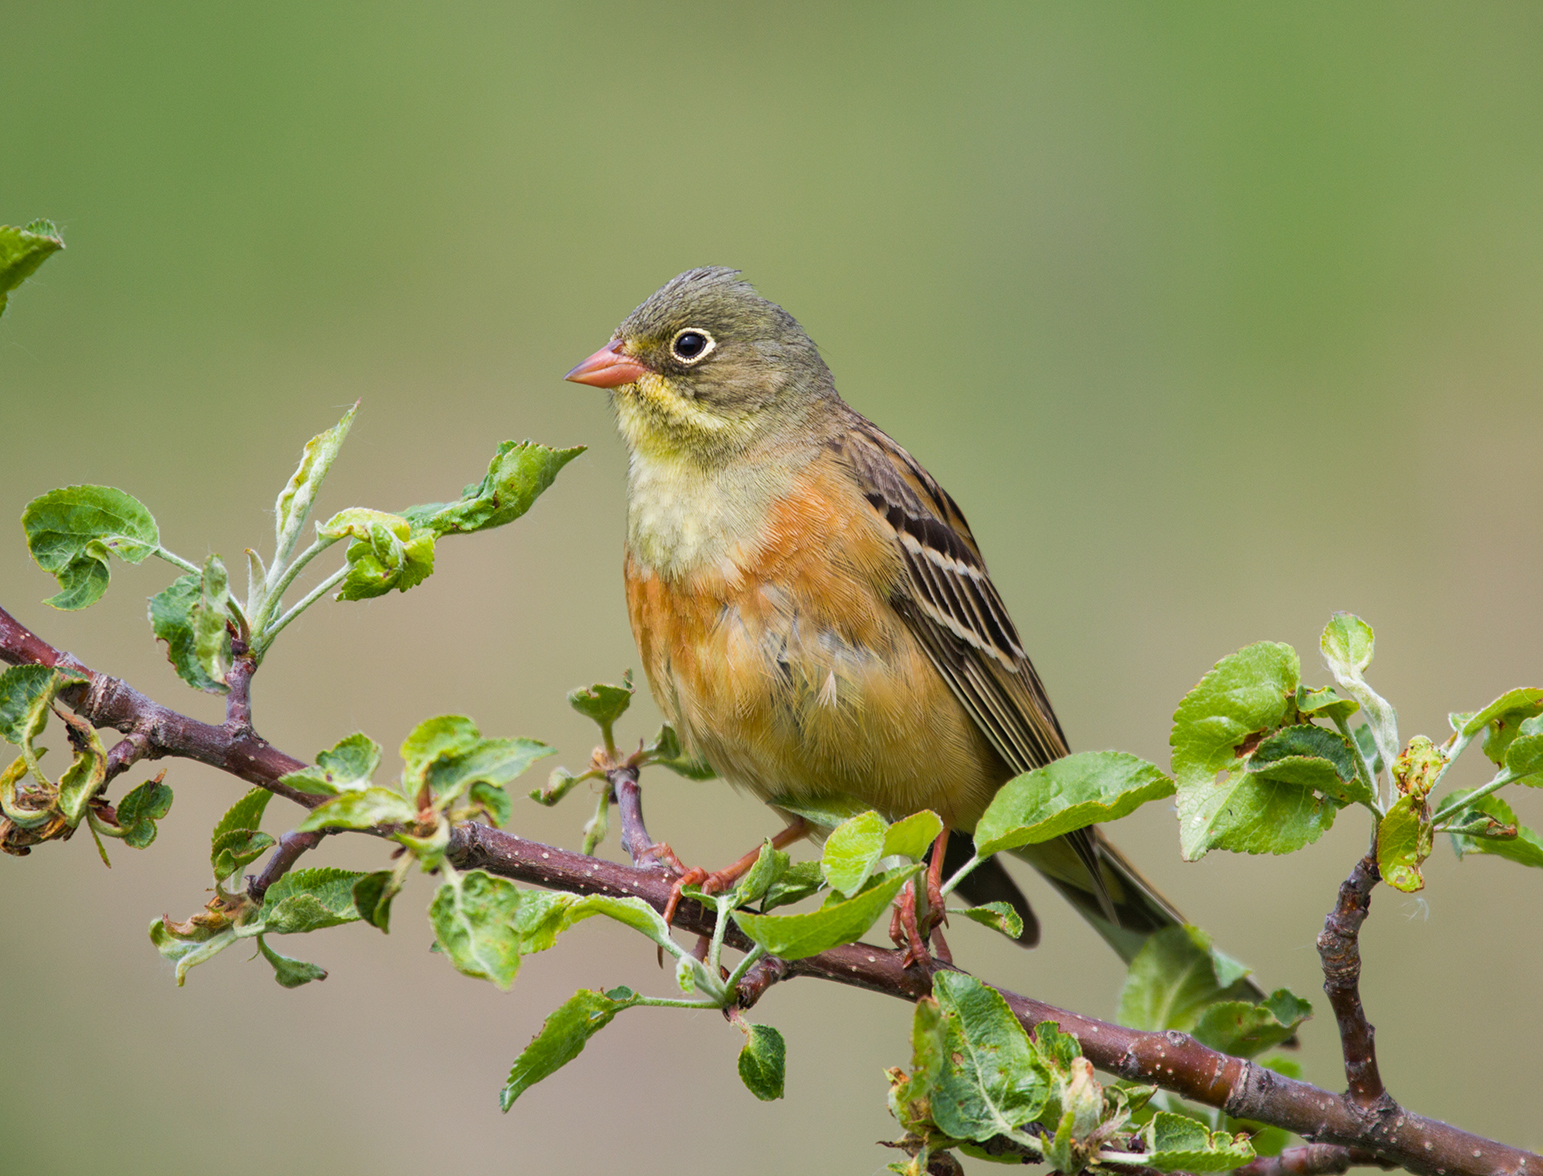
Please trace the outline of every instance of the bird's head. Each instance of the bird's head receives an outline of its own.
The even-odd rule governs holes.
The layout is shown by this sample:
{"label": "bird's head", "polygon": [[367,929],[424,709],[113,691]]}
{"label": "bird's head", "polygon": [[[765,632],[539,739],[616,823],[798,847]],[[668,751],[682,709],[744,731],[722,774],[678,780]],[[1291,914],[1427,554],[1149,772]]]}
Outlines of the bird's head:
{"label": "bird's head", "polygon": [[610,343],[566,374],[566,380],[610,389],[623,435],[633,450],[648,456],[713,464],[802,428],[813,410],[835,396],[830,373],[805,331],[779,306],[762,297],[731,268],[709,267],[686,271],[663,286],[633,311],[614,332]]}

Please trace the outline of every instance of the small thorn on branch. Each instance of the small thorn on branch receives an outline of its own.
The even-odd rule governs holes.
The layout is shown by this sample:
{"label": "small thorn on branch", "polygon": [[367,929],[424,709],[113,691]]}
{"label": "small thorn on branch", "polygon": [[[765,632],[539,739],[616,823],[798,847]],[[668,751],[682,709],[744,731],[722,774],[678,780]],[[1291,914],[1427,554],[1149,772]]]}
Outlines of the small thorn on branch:
{"label": "small thorn on branch", "polygon": [[1398,1109],[1382,1084],[1376,1057],[1373,1026],[1368,1022],[1359,993],[1361,966],[1358,942],[1359,931],[1368,915],[1371,889],[1381,880],[1375,854],[1370,852],[1358,862],[1339,890],[1337,904],[1326,918],[1324,928],[1316,940],[1324,975],[1324,988],[1337,1019],[1351,1103],[1363,1112],[1380,1114]]}

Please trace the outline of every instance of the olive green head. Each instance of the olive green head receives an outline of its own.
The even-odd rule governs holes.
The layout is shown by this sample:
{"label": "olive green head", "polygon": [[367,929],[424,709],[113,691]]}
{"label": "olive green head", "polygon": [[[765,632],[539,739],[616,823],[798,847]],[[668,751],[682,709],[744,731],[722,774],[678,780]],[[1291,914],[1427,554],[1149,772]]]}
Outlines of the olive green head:
{"label": "olive green head", "polygon": [[567,375],[570,380],[611,389],[622,431],[635,450],[714,462],[800,424],[811,407],[835,397],[830,373],[811,339],[788,313],[759,294],[731,268],[707,267],[687,271],[667,283],[636,308],[614,332],[611,343]]}

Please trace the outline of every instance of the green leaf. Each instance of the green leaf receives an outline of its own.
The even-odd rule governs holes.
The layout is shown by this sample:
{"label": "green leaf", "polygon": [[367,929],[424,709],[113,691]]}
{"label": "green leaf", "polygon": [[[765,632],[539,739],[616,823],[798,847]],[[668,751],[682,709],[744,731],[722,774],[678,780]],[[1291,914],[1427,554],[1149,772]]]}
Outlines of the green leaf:
{"label": "green leaf", "polygon": [[883,857],[901,855],[921,861],[942,831],[942,821],[933,811],[922,810],[890,825],[885,835],[883,847]]}
{"label": "green leaf", "polygon": [[741,1021],[740,1026],[746,1034],[747,1040],[738,1057],[738,1072],[745,1086],[761,1101],[773,1101],[784,1097],[785,1047],[784,1039],[778,1030],[771,1026]]}
{"label": "green leaf", "polygon": [[[556,931],[566,930],[581,921],[594,915],[604,915],[642,933],[661,947],[670,939],[668,926],[658,912],[641,898],[633,897],[624,898],[595,894],[582,896],[553,896],[562,898],[560,921],[555,926]],[[531,935],[532,931],[528,930],[522,934]]]}
{"label": "green leaf", "polygon": [[[258,832],[262,818],[269,800],[273,794],[262,788],[254,788],[233,805],[215,826],[211,836],[211,865],[216,869],[216,878],[225,878],[257,857],[267,845],[273,845],[272,839],[268,838],[265,845],[246,856],[253,840],[262,836]],[[233,863],[221,863],[221,854],[230,853],[235,858],[244,858]],[[218,872],[222,864],[229,864],[224,874]]]}
{"label": "green leaf", "polygon": [[1236,750],[1252,736],[1268,733],[1281,725],[1300,682],[1300,663],[1294,648],[1284,644],[1261,642],[1246,647],[1218,662],[1181,702],[1174,715],[1170,741],[1173,771],[1181,793],[1187,784],[1210,784],[1218,773],[1233,768]]}
{"label": "green leaf", "polygon": [[762,899],[787,870],[789,865],[789,855],[772,847],[768,838],[763,844],[755,862],[734,887],[732,894],[734,906],[740,906]]}
{"label": "green leaf", "polygon": [[988,902],[975,907],[963,908],[948,908],[948,914],[957,915],[991,928],[1015,940],[1022,934],[1023,928],[1021,916],[1007,902]]}
{"label": "green leaf", "polygon": [[768,912],[775,908],[793,904],[818,892],[824,884],[819,861],[807,861],[789,864],[770,886],[761,902],[762,912]]}
{"label": "green leaf", "polygon": [[784,916],[756,915],[741,911],[734,912],[733,918],[748,937],[772,954],[784,959],[805,958],[835,946],[858,940],[888,907],[905,883],[919,871],[920,865],[914,865],[890,872],[872,881],[868,888],[852,898],[828,904],[817,911]]}
{"label": "green leaf", "polygon": [[354,539],[345,552],[348,570],[335,599],[342,600],[362,600],[380,596],[395,588],[403,593],[433,573],[435,532],[415,527],[401,516],[362,508],[351,508],[338,513],[317,529],[321,538],[336,539],[351,535]]}
{"label": "green leaf", "polygon": [[333,748],[318,753],[315,765],[284,775],[279,782],[297,790],[313,795],[334,796],[346,791],[361,790],[370,787],[369,782],[381,759],[381,747],[363,733],[355,733],[338,742]]}
{"label": "green leaf", "polygon": [[104,594],[109,582],[109,552],[129,563],[138,564],[159,548],[159,532],[154,518],[138,500],[118,489],[95,485],[79,485],[53,490],[31,501],[21,517],[31,555],[41,568],[55,576],[61,592],[43,602],[61,610],[79,610],[92,604]]}
{"label": "green leaf", "polygon": [[395,871],[383,870],[365,874],[354,883],[351,894],[355,908],[359,913],[361,920],[379,928],[384,932],[389,932],[390,909],[393,898],[400,890],[403,878]]}
{"label": "green leaf", "polygon": [[431,766],[440,758],[447,758],[471,751],[481,740],[480,731],[470,718],[460,715],[443,715],[423,721],[407,736],[400,748],[400,754],[406,764],[406,775],[413,781],[422,782]]}
{"label": "green leaf", "polygon": [[1523,778],[1520,782],[1533,786],[1543,786],[1543,777],[1537,774],[1543,772],[1543,734],[1530,734],[1513,738],[1505,753],[1505,766],[1512,775]]}
{"label": "green leaf", "polygon": [[1192,1030],[1194,1037],[1203,1044],[1229,1055],[1250,1058],[1291,1038],[1301,1023],[1312,1016],[1311,1004],[1284,989],[1278,989],[1264,1001],[1257,1004],[1245,1001],[1223,1001],[1207,1006],[1201,1013]]}
{"label": "green leaf", "polygon": [[216,838],[212,846],[211,863],[216,879],[223,880],[236,873],[259,857],[276,843],[274,838],[264,832],[248,830],[232,830]]}
{"label": "green leaf", "polygon": [[470,787],[469,798],[472,803],[480,806],[491,824],[495,827],[502,827],[513,815],[513,799],[503,787],[492,784],[484,780],[478,780]]}
{"label": "green leaf", "polygon": [[619,1012],[636,1004],[640,998],[628,988],[618,988],[606,993],[582,989],[546,1018],[538,1033],[516,1059],[500,1096],[500,1107],[506,1113],[523,1092],[576,1058],[590,1038],[606,1026]]}
{"label": "green leaf", "polygon": [[1170,927],[1151,936],[1131,963],[1121,995],[1117,1017],[1119,1023],[1141,1031],[1192,1030],[1206,1006],[1222,1001],[1246,1000],[1252,991],[1244,979],[1250,970],[1215,948],[1206,932],[1191,926]]}
{"label": "green leaf", "polygon": [[53,253],[65,248],[58,230],[50,221],[41,220],[30,223],[25,229],[12,226],[0,226],[0,316],[5,312],[9,292],[21,285]]}
{"label": "green leaf", "polygon": [[276,981],[283,987],[292,989],[313,981],[323,980],[327,978],[328,972],[318,965],[285,956],[269,947],[264,936],[257,936],[260,952],[274,968]]}
{"label": "green leaf", "polygon": [[223,684],[231,666],[232,645],[227,623],[231,617],[231,600],[228,589],[228,574],[218,555],[211,554],[206,560],[201,573],[199,600],[190,608],[194,655],[203,674],[213,682]]}
{"label": "green leaf", "polygon": [[569,691],[567,697],[570,706],[580,714],[592,720],[605,729],[609,729],[628,709],[634,692],[629,673],[622,686],[599,683],[586,687],[577,687]]}
{"label": "green leaf", "polygon": [[964,973],[938,972],[932,981],[941,1016],[938,1027],[942,1065],[931,1095],[932,1119],[944,1133],[954,1138],[984,1141],[998,1134],[1022,1141],[1027,1133],[1020,1129],[1041,1114],[1051,1087],[1044,1066],[1023,1029],[999,993]]}
{"label": "green leaf", "polygon": [[353,887],[364,875],[360,872],[331,868],[291,870],[279,878],[266,892],[256,931],[278,934],[303,933],[356,921],[361,917],[352,899]]}
{"label": "green leaf", "polygon": [[85,815],[90,801],[104,786],[106,779],[106,752],[98,736],[87,721],[65,714],[64,719],[74,729],[76,752],[70,765],[60,776],[55,806],[70,828],[77,828]]}
{"label": "green leaf", "polygon": [[157,833],[156,822],[168,815],[173,802],[173,790],[162,782],[164,771],[161,776],[146,781],[122,797],[116,806],[116,815],[125,843],[134,848],[145,848],[155,840]]}
{"label": "green leaf", "polygon": [[180,936],[173,933],[163,918],[157,918],[149,925],[149,936],[157,951],[166,959],[175,965],[175,977],[178,987],[183,985],[189,969],[208,960],[236,941],[236,929],[228,927],[217,932],[205,927],[198,927],[192,935]]}
{"label": "green leaf", "polygon": [[467,488],[459,502],[414,506],[402,513],[416,525],[426,527],[437,535],[470,533],[504,525],[520,517],[551,484],[564,466],[584,451],[585,446],[554,450],[527,440],[520,442],[505,441],[500,445],[481,483]]}
{"label": "green leaf", "polygon": [[50,707],[64,686],[84,681],[55,668],[39,665],[24,665],[6,668],[0,675],[0,736],[22,748],[30,765],[36,767],[36,754],[32,750],[33,741],[40,735],[46,726]]}
{"label": "green leaf", "polygon": [[821,870],[828,884],[847,897],[858,893],[867,881],[884,850],[888,825],[877,813],[870,810],[844,822],[831,832],[824,845],[821,858]]}
{"label": "green leaf", "polygon": [[649,762],[662,766],[683,777],[694,780],[706,780],[716,778],[716,773],[706,761],[686,754],[683,750],[677,734],[672,727],[667,724],[662,726],[655,739],[643,749]]}
{"label": "green leaf", "polygon": [[464,751],[443,753],[435,758],[418,778],[428,783],[438,805],[447,804],[467,794],[475,784],[481,783],[500,789],[518,777],[535,761],[553,754],[555,750],[537,741],[524,738],[481,739]]}
{"label": "green leaf", "polygon": [[275,559],[271,583],[280,575],[298,539],[318,492],[350,429],[359,406],[357,400],[337,425],[315,436],[306,444],[300,463],[275,502]]}
{"label": "green leaf", "polygon": [[1144,1130],[1145,1153],[1142,1162],[1161,1171],[1180,1171],[1203,1173],[1223,1171],[1242,1166],[1255,1158],[1255,1151],[1245,1138],[1237,1138],[1225,1131],[1211,1132],[1205,1125],[1185,1116],[1160,1110]]}
{"label": "green leaf", "polygon": [[[1452,837],[1453,848],[1460,858],[1473,851],[1497,856],[1531,867],[1543,868],[1543,839],[1531,829],[1520,824],[1510,806],[1498,796],[1491,794],[1470,803],[1453,818],[1452,824],[1464,823],[1481,814],[1502,827],[1515,827],[1515,838],[1496,838],[1453,832]],[[1441,808],[1468,795],[1467,790],[1455,792],[1443,799]]]}
{"label": "green leaf", "polygon": [[224,693],[228,688],[209,674],[199,656],[194,621],[194,610],[201,608],[203,597],[203,578],[201,574],[188,573],[176,579],[166,588],[148,599],[148,615],[155,637],[167,644],[167,658],[179,676],[192,687],[210,693]]}
{"label": "green leaf", "polygon": [[822,829],[834,829],[843,822],[869,810],[870,806],[850,795],[833,793],[814,798],[778,796],[768,802],[771,806],[799,817]]}
{"label": "green leaf", "polygon": [[1375,737],[1368,723],[1362,723],[1352,731],[1356,744],[1366,761],[1371,772],[1374,777],[1383,770],[1384,762],[1377,746]]}
{"label": "green leaf", "polygon": [[1180,784],[1177,800],[1182,855],[1186,861],[1194,861],[1216,848],[1243,853],[1291,853],[1315,841],[1332,825],[1339,808],[1338,803],[1300,785],[1284,783],[1237,770],[1216,783]]}
{"label": "green leaf", "polygon": [[1148,801],[1173,795],[1175,785],[1153,764],[1123,752],[1082,752],[1059,759],[1008,781],[997,792],[975,829],[976,850],[983,858],[1004,850],[1046,841],[1081,828],[1125,816]]}
{"label": "green leaf", "polygon": [[1423,888],[1424,882],[1419,868],[1431,851],[1433,837],[1429,811],[1422,798],[1412,795],[1403,795],[1393,804],[1379,823],[1377,837],[1377,861],[1383,880],[1389,885],[1403,892],[1412,893]]}
{"label": "green leaf", "polygon": [[520,966],[520,936],[513,923],[523,894],[512,882],[475,869],[463,874],[453,874],[440,886],[430,907],[430,917],[439,945],[457,969],[470,977],[489,980],[502,990],[509,991]]}
{"label": "green leaf", "polygon": [[1480,711],[1467,716],[1452,716],[1465,719],[1458,731],[1464,737],[1471,738],[1488,728],[1483,745],[1484,754],[1497,765],[1505,765],[1507,748],[1516,737],[1521,723],[1527,719],[1543,714],[1543,688],[1518,688],[1507,691]]}
{"label": "green leaf", "polygon": [[1397,731],[1397,717],[1394,708],[1370,687],[1362,673],[1371,662],[1374,650],[1374,636],[1372,628],[1353,614],[1341,612],[1334,614],[1321,636],[1320,649],[1339,686],[1358,702],[1365,714],[1383,764],[1391,764],[1399,752],[1400,744]]}
{"label": "green leaf", "polygon": [[1358,776],[1356,751],[1347,740],[1336,732],[1310,724],[1285,727],[1261,742],[1247,759],[1246,770],[1265,780],[1313,789],[1343,803],[1373,803],[1371,789]]}
{"label": "green leaf", "polygon": [[369,787],[343,793],[313,809],[296,828],[297,833],[331,828],[354,829],[369,829],[378,825],[409,824],[417,820],[418,807],[394,790],[378,787]]}
{"label": "green leaf", "polygon": [[1359,710],[1359,704],[1352,699],[1341,698],[1330,686],[1314,690],[1299,685],[1295,702],[1299,713],[1305,718],[1318,718],[1334,723],[1346,721]]}

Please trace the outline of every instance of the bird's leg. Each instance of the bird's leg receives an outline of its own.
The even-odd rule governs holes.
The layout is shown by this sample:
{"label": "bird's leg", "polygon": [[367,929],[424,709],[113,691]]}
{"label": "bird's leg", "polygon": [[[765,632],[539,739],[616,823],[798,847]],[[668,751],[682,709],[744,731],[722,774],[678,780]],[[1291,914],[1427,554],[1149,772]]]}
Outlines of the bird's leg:
{"label": "bird's leg", "polygon": [[[661,842],[644,851],[646,855],[665,862],[679,873],[662,914],[666,923],[670,923],[686,886],[696,885],[706,894],[714,894],[733,884],[754,865],[762,849],[759,845],[727,867],[711,873],[700,867],[686,867],[668,845]],[[811,828],[802,817],[797,817],[770,839],[773,849],[781,849],[808,834]]]}
{"label": "bird's leg", "polygon": [[918,898],[915,880],[907,883],[896,903],[891,922],[890,935],[896,946],[906,948],[902,967],[927,963],[932,955],[927,946],[929,938],[935,942],[937,956],[945,962],[952,963],[951,953],[938,928],[946,921],[942,888],[943,857],[948,843],[949,830],[945,825],[933,846],[926,876],[926,890],[925,911],[918,915]]}

